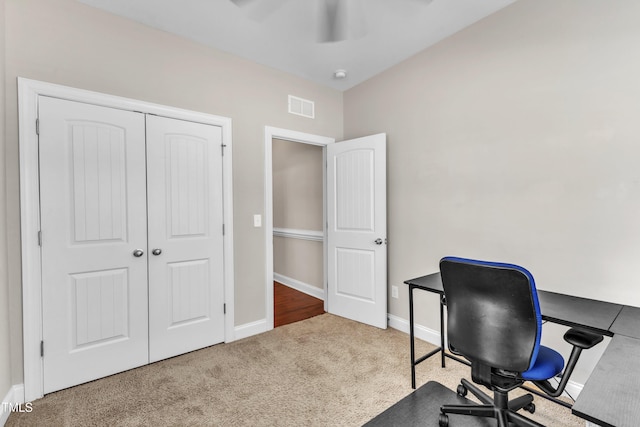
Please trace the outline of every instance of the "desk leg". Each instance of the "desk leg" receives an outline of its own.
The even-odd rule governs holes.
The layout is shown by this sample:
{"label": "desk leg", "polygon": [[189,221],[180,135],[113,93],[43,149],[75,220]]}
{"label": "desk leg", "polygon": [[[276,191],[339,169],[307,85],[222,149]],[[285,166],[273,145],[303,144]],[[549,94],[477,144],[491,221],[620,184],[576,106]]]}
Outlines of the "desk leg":
{"label": "desk leg", "polygon": [[444,317],[444,296],[441,296],[440,301],[440,330],[441,338],[440,342],[441,362],[441,367],[445,369],[445,352]]}
{"label": "desk leg", "polygon": [[413,299],[413,293],[414,287],[411,285],[409,285],[409,305],[410,311],[409,315],[410,331],[410,346],[411,368],[411,380],[412,388],[415,389],[416,387],[415,361],[415,354],[414,331],[414,322]]}

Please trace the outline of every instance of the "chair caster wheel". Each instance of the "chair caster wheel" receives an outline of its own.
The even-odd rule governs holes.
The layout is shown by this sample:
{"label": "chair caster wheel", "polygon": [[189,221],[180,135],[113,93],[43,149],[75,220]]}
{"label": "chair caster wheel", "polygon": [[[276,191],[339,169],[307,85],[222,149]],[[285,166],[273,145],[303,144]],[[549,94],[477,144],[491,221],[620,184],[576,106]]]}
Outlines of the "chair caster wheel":
{"label": "chair caster wheel", "polygon": [[533,403],[531,403],[527,405],[522,409],[524,409],[530,413],[533,414],[535,412],[536,408],[535,404]]}
{"label": "chair caster wheel", "polygon": [[461,397],[465,397],[467,394],[467,389],[464,385],[460,384],[457,388],[457,394]]}
{"label": "chair caster wheel", "polygon": [[448,415],[441,413],[439,416],[439,421],[438,419],[439,427],[448,427],[449,425],[449,419]]}

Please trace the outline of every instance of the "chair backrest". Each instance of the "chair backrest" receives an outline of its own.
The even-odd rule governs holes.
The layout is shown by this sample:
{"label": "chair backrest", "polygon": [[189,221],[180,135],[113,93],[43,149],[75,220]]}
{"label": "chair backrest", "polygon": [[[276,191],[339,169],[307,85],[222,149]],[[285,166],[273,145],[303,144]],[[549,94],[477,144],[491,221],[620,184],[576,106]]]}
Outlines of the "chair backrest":
{"label": "chair backrest", "polygon": [[492,367],[520,373],[529,369],[535,361],[540,344],[541,328],[541,316],[535,283],[532,274],[522,267],[510,264],[491,262],[452,257],[445,257],[440,262],[440,268],[447,306],[447,333],[450,348],[473,362],[479,363]]}

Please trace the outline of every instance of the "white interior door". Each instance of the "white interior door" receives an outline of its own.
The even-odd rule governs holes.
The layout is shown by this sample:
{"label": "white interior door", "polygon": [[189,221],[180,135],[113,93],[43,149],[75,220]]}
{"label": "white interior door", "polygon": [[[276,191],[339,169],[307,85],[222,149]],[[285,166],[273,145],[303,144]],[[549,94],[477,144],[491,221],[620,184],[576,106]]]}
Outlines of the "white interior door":
{"label": "white interior door", "polygon": [[[42,250],[42,294],[44,351],[43,364],[45,393],[61,389],[148,363],[147,263],[146,254],[147,235],[146,212],[145,138],[144,115],[136,113],[40,96],[39,105],[40,136],[39,140]],[[141,256],[133,256],[136,250],[142,251]]]}
{"label": "white interior door", "polygon": [[224,341],[223,213],[222,184],[222,135],[220,127],[148,115],[147,124],[149,261],[150,362],[170,357]]}
{"label": "white interior door", "polygon": [[386,134],[380,134],[341,142],[327,146],[327,220],[328,282],[327,287],[329,312],[341,316],[382,328],[387,327],[387,261],[386,230]]}

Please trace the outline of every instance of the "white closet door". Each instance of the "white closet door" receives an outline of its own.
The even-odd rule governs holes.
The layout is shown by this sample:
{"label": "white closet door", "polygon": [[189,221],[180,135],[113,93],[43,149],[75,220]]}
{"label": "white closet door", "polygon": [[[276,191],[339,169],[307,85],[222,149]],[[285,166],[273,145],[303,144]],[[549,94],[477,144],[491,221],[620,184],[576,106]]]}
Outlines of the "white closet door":
{"label": "white closet door", "polygon": [[224,315],[222,201],[222,135],[220,127],[148,115],[147,122],[148,195],[149,256],[150,362],[177,355],[224,341]]}
{"label": "white closet door", "polygon": [[[142,114],[45,97],[39,97],[40,136],[39,140],[42,249],[42,295],[44,354],[44,393],[61,389],[148,363],[148,340],[145,169],[145,137],[144,118]],[[136,249],[144,253],[140,256],[133,256]]]}

